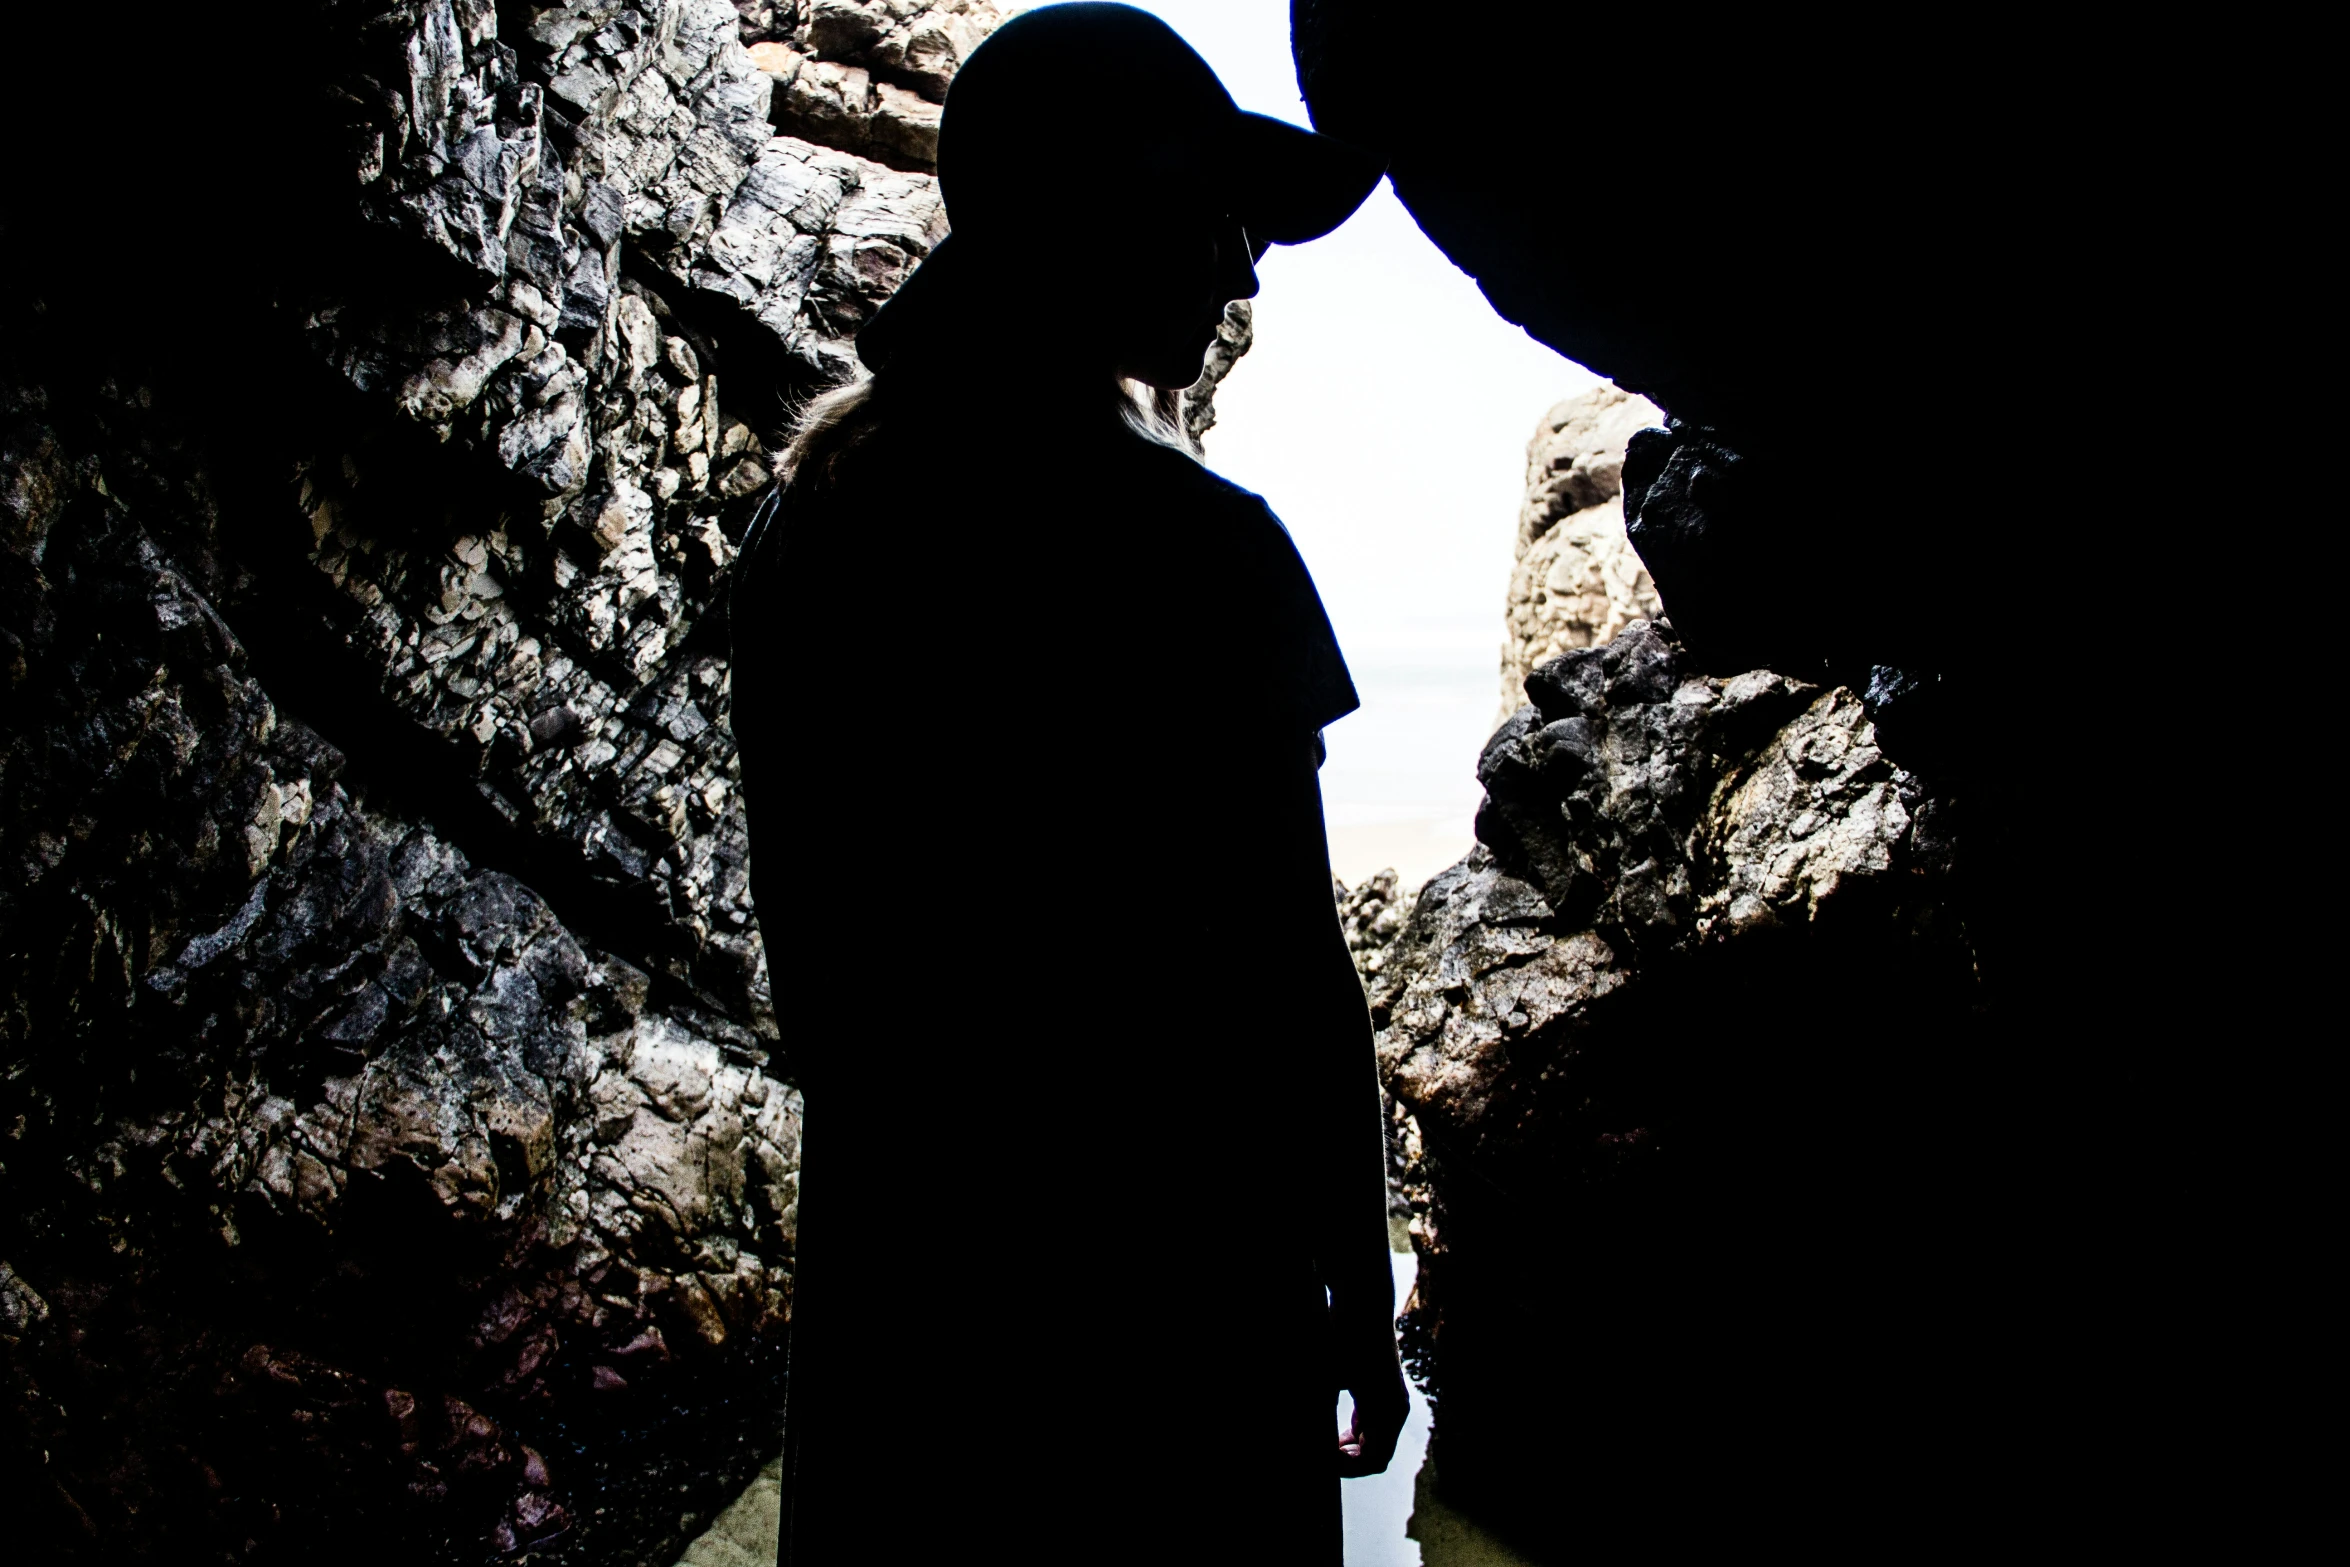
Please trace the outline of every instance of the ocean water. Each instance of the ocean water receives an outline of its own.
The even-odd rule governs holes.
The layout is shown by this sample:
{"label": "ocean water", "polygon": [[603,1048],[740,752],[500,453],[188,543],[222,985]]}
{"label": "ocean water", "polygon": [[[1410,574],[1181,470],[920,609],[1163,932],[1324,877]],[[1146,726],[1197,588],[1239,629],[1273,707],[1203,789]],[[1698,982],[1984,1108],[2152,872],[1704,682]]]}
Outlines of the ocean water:
{"label": "ocean water", "polygon": [[1475,778],[1475,762],[1500,713],[1498,603],[1490,616],[1429,617],[1380,628],[1380,638],[1345,647],[1363,707],[1324,732],[1328,755],[1321,778],[1334,872],[1351,886],[1383,868],[1396,868],[1407,885],[1417,885],[1469,852],[1482,791]]}

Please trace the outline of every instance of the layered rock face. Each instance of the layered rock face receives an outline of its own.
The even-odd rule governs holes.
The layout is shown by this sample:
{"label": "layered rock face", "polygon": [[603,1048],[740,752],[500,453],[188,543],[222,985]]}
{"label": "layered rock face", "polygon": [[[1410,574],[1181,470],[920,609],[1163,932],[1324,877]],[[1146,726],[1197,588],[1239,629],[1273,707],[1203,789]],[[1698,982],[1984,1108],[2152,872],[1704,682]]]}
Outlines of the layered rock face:
{"label": "layered rock face", "polygon": [[762,0],[736,0],[753,58],[776,81],[775,123],[781,130],[873,158],[896,168],[934,172],[941,107],[957,66],[1009,13],[983,0],[809,0],[778,5]]}
{"label": "layered rock face", "polygon": [[[12,288],[0,318],[1,652],[0,885],[0,1327],[6,1467],[30,1492],[14,1517],[50,1560],[269,1561],[369,1550],[411,1560],[668,1561],[774,1452],[791,1281],[800,1103],[753,910],[728,701],[726,575],[792,399],[846,372],[856,331],[945,230],[937,188],[914,150],[792,109],[795,74],[763,70],[744,40],[936,105],[955,64],[996,19],[984,6],[402,3],[299,8],[268,39],[208,32],[171,66],[201,84],[173,151],[205,179],[155,177],[149,140],[80,95],[41,100],[72,149],[6,217]],[[1249,331],[1244,308],[1177,416],[1196,432]]]}
{"label": "layered rock face", "polygon": [[1661,424],[1665,415],[1647,400],[1611,385],[1602,385],[1557,404],[1541,420],[1528,446],[1526,494],[1521,508],[1513,569],[1506,595],[1501,660],[1501,716],[1505,718],[1524,701],[1525,680],[1536,666],[1552,657],[1609,640],[1636,619],[1653,619],[1662,614],[1653,583],[1626,536],[1621,499],[1625,445],[1638,429]]}
{"label": "layered rock face", "polygon": [[[223,609],[241,609],[226,529],[192,473],[139,437],[135,402],[94,456],[38,388],[6,383],[7,605],[14,704],[4,765],[8,1042],[8,1462],[40,1487],[23,1517],[65,1558],[203,1560],[365,1532],[420,1559],[471,1559],[557,1537],[600,1559],[657,1544],[723,1470],[754,1464],[772,1423],[731,1381],[769,1381],[789,1291],[799,1098],[759,1070],[767,1051],[750,1029],[681,995],[656,1003],[648,973],[576,937],[537,892],[347,782],[345,756],[274,704]],[[715,1414],[703,1440],[626,1455],[631,1438],[707,1401]]]}

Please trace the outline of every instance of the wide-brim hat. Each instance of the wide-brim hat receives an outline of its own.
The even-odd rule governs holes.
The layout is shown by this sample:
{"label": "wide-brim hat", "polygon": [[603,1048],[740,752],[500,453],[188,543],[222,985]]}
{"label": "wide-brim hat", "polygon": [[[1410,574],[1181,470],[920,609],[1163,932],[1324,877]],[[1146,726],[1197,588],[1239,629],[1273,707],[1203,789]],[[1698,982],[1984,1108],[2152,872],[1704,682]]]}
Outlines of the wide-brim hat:
{"label": "wide-brim hat", "polygon": [[1047,6],[1013,17],[982,43],[958,71],[943,107],[938,156],[940,187],[952,229],[861,332],[856,346],[867,367],[878,370],[920,324],[949,309],[983,269],[977,252],[1006,256],[1011,236],[1026,244],[1074,225],[1080,244],[1085,207],[1123,195],[1146,203],[1154,192],[1189,186],[1217,201],[1244,227],[1257,253],[1270,244],[1300,244],[1332,232],[1364,202],[1384,173],[1383,161],[1345,142],[1238,106],[1207,63],[1166,22],[1133,6],[1088,1]]}

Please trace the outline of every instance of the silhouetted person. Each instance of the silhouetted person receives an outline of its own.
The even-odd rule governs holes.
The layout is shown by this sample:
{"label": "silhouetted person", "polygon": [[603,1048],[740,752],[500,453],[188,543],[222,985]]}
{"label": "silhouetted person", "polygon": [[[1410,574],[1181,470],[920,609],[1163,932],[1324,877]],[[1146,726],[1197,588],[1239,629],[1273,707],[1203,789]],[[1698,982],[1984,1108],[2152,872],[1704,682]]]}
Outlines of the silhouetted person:
{"label": "silhouetted person", "polygon": [[[1120,5],[1066,5],[1015,18],[971,56],[946,102],[939,167],[954,229],[858,340],[870,377],[819,399],[801,423],[790,478],[748,539],[733,600],[735,717],[756,833],[755,880],[779,1020],[808,1099],[786,1462],[785,1562],[1338,1562],[1338,1476],[1384,1469],[1407,1406],[1393,1339],[1381,1121],[1365,1006],[1336,922],[1316,774],[1322,728],[1358,703],[1306,568],[1264,502],[1205,471],[1168,421],[1231,300],[1253,296],[1261,247],[1326,234],[1369,194],[1380,169],[1345,145],[1238,110],[1207,66],[1160,21]],[[1337,1391],[1357,1399],[1356,1440],[1338,1437]]]}

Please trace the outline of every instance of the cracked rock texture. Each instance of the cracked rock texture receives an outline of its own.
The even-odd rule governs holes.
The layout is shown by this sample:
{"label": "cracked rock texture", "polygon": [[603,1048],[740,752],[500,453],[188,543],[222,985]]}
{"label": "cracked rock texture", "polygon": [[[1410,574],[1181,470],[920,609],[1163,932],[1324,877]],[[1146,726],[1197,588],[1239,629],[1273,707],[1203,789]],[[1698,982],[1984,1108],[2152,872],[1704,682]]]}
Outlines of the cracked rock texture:
{"label": "cracked rock texture", "polygon": [[[997,19],[987,7],[318,0],[255,32],[225,27],[122,62],[134,98],[183,104],[171,152],[204,179],[156,173],[153,136],[63,80],[20,100],[60,134],[0,223],[0,682],[0,1446],[16,1533],[58,1561],[265,1562],[365,1553],[409,1561],[671,1562],[775,1451],[791,1281],[800,1100],[755,919],[728,701],[725,578],[792,401],[847,371],[859,327],[945,231],[935,183],[907,143],[800,113],[774,50],[935,112],[956,63]],[[1241,309],[1179,414],[1195,433],[1250,330]]]}
{"label": "cracked rock texture", "polygon": [[[155,97],[201,82],[174,151],[220,181],[108,178],[151,155],[144,133],[62,86],[29,103],[71,134],[4,220],[12,286],[0,317],[5,496],[0,931],[0,1315],[7,1468],[29,1488],[23,1527],[61,1561],[275,1561],[372,1548],[414,1561],[670,1562],[776,1449],[791,1276],[799,1102],[747,885],[747,845],[729,714],[725,578],[793,400],[850,371],[855,332],[945,231],[934,179],[867,132],[802,122],[750,46],[864,71],[933,107],[988,9],[397,0],[359,9],[322,1],[288,10],[267,51],[233,28],[128,63]],[[1195,433],[1249,332],[1242,309],[1178,414]]]}
{"label": "cracked rock texture", "polygon": [[962,60],[1010,13],[982,0],[808,0],[772,5],[763,0],[735,0],[753,59],[775,81],[774,123],[779,130],[863,155],[896,168],[934,172],[941,109],[948,87]]}
{"label": "cracked rock texture", "polygon": [[1401,886],[1395,870],[1381,870],[1353,889],[1334,879],[1334,895],[1341,926],[1349,952],[1366,987],[1374,985],[1383,970],[1388,949],[1410,915],[1414,894]]}
{"label": "cracked rock texture", "polygon": [[[1954,908],[1957,812],[1884,757],[1858,697],[1762,671],[1724,680],[1692,670],[1666,623],[1635,620],[1610,641],[1543,662],[1480,760],[1479,848],[1423,888],[1394,940],[1357,964],[1365,973],[1421,1279],[1409,1311],[1408,1341],[1434,1370],[1446,1495],[1488,1510],[1540,1551],[1617,1534],[1708,1441],[1744,1441],[1740,1397],[1795,1397],[1780,1373],[1814,1379],[1802,1396],[1830,1406],[1851,1393],[1823,1349],[1865,1344],[1886,1325],[1848,1322],[1831,1304],[1840,1289],[1893,1289],[1914,1262],[1877,1227],[1933,1212],[1932,1182],[1891,1215],[1854,1169],[1906,1170],[1903,1142],[1939,1128],[1919,1069],[1952,1049],[1978,1004],[1973,953]],[[1734,1393],[1702,1434],[1680,1423],[1689,1399]],[[1563,1466],[1591,1488],[1571,1519],[1552,1506]]]}
{"label": "cracked rock texture", "polygon": [[1664,423],[1665,414],[1646,398],[1603,384],[1558,403],[1541,420],[1528,446],[1526,487],[1515,546],[1516,560],[1506,593],[1501,661],[1501,715],[1504,719],[1524,701],[1525,679],[1537,665],[1561,654],[1608,641],[1636,619],[1657,619],[1662,613],[1653,582],[1625,534],[1622,474],[1626,445],[1634,431]]}
{"label": "cracked rock texture", "polygon": [[[232,622],[244,607],[225,527],[195,477],[139,438],[135,392],[102,457],[74,440],[86,419],[12,376],[2,388],[8,722],[0,785],[4,1098],[6,1463],[34,1489],[19,1520],[61,1560],[274,1559],[285,1548],[366,1538],[411,1560],[476,1560],[550,1540],[563,1560],[628,1559],[662,1547],[715,1469],[754,1467],[772,1422],[763,1400],[727,1407],[731,1381],[769,1379],[790,1290],[799,1096],[760,1070],[767,1051],[748,1026],[681,996],[662,1006],[646,971],[577,937],[532,887],[369,797],[332,743],[276,708]],[[698,1408],[711,1426],[700,1445],[642,1444]]]}

